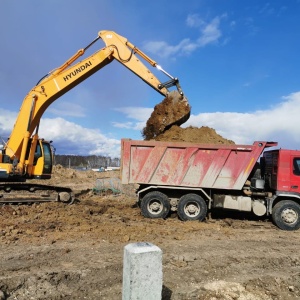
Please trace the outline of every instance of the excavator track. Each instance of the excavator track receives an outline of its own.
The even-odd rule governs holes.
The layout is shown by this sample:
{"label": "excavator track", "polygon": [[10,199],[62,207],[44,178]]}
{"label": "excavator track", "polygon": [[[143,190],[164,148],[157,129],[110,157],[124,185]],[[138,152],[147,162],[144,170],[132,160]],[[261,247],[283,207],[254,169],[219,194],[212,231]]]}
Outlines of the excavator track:
{"label": "excavator track", "polygon": [[74,202],[75,196],[70,188],[53,186],[47,185],[28,183],[24,182],[24,183],[17,182],[17,183],[6,182],[0,184],[0,203],[28,203],[51,202],[61,202],[71,204]]}

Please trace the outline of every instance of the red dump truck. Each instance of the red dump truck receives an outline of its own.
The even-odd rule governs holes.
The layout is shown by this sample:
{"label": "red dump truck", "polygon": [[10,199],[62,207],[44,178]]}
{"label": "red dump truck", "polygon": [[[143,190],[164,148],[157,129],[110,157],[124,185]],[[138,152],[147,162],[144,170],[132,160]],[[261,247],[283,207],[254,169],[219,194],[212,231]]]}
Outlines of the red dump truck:
{"label": "red dump truck", "polygon": [[121,144],[122,157],[121,170],[123,184],[138,184],[137,193],[137,199],[143,215],[150,218],[166,218],[171,211],[176,211],[181,220],[197,220],[201,221],[206,218],[207,212],[216,209],[228,209],[240,211],[251,212],[258,216],[272,216],[272,220],[282,230],[296,230],[300,228],[300,151],[279,149],[276,142],[257,141],[250,145],[230,145],[200,144],[176,142],[141,141],[122,139]]}

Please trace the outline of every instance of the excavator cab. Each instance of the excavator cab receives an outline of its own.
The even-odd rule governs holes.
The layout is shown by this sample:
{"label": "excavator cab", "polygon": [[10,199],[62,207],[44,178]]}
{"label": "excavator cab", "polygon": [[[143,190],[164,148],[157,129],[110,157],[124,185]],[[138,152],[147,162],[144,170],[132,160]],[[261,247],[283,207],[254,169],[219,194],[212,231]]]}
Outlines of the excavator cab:
{"label": "excavator cab", "polygon": [[25,160],[28,169],[27,174],[27,178],[36,179],[50,179],[51,177],[53,162],[53,150],[50,142],[46,141],[43,139],[38,139],[35,143],[35,139],[30,139],[28,143]]}

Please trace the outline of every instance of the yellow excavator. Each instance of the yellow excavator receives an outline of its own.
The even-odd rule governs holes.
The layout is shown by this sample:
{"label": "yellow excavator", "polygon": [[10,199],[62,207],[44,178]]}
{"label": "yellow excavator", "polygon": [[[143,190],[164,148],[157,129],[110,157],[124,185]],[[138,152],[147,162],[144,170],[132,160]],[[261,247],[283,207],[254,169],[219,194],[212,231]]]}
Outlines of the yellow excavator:
{"label": "yellow excavator", "polygon": [[[43,114],[50,104],[74,87],[99,70],[114,60],[118,61],[139,77],[146,83],[166,98],[172,93],[172,105],[175,107],[184,101],[189,108],[186,97],[185,98],[177,78],[173,77],[164,70],[154,61],[131,43],[125,38],[112,31],[99,31],[97,38],[84,48],[80,50],[63,64],[46,75],[31,90],[24,99],[10,137],[2,146],[0,150],[0,202],[30,202],[53,201],[72,202],[74,198],[72,191],[68,188],[32,183],[29,179],[50,179],[53,165],[53,154],[51,143],[38,137],[39,124]],[[77,61],[86,51],[90,47],[99,39],[103,40],[105,46],[91,55],[78,62]],[[189,116],[189,111],[185,111],[184,115],[172,117],[164,123],[164,128],[174,124],[181,125]],[[168,81],[162,83],[144,64],[141,59],[160,70],[168,77]],[[168,91],[171,86],[177,87],[175,91]]]}

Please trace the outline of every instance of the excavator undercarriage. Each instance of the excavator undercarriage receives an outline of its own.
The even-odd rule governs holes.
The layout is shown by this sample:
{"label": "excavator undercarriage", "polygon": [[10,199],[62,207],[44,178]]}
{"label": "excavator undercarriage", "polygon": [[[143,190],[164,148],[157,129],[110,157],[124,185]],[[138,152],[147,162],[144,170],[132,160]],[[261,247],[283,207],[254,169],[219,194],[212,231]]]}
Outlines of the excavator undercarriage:
{"label": "excavator undercarriage", "polygon": [[75,197],[71,189],[66,187],[62,187],[31,183],[23,182],[0,182],[0,203],[18,203],[49,202],[53,201],[57,202],[61,202],[71,204],[74,202]]}

